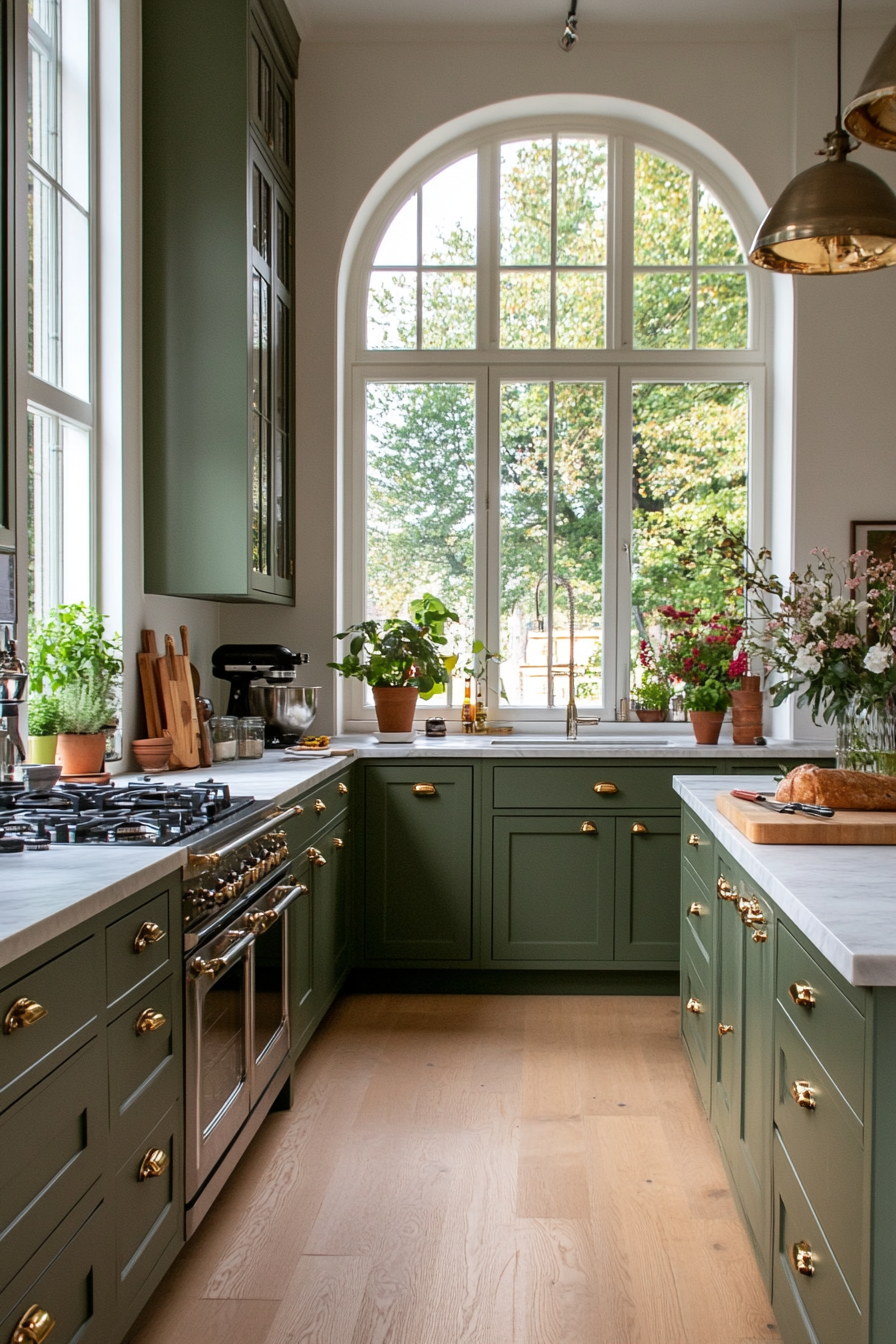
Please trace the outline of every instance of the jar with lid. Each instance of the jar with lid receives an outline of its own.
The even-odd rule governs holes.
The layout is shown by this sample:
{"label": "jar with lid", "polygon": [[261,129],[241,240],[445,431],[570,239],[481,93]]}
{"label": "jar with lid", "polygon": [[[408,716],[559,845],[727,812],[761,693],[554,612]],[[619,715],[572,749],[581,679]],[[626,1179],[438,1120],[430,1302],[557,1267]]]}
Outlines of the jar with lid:
{"label": "jar with lid", "polygon": [[238,720],[238,754],[240,759],[257,759],[262,757],[264,748],[265,722],[262,717],[247,716]]}
{"label": "jar with lid", "polygon": [[233,760],[237,758],[238,740],[237,742],[238,720],[235,716],[216,716],[211,718],[210,725],[214,761]]}

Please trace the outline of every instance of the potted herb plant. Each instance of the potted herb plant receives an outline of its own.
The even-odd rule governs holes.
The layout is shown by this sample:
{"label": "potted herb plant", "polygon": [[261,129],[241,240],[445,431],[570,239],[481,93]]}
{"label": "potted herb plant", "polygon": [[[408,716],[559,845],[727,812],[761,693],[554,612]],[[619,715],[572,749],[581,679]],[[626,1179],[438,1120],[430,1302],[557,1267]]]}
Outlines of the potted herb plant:
{"label": "potted herb plant", "polygon": [[659,659],[648,640],[641,638],[639,649],[639,662],[641,670],[641,677],[635,691],[635,711],[640,722],[661,722],[665,721],[672,695],[672,690],[668,679],[659,664]]}
{"label": "potted herb plant", "polygon": [[120,636],[106,637],[104,616],[86,603],[57,605],[43,620],[32,620],[29,629],[29,668],[31,691],[29,706],[29,734],[34,726],[53,726],[57,734],[56,761],[63,766],[64,774],[93,774],[101,771],[105,750],[105,731],[117,723],[122,667]]}
{"label": "potted herb plant", "polygon": [[89,669],[83,680],[67,682],[57,694],[58,728],[56,763],[62,765],[64,777],[101,773],[106,745],[106,728],[116,711],[116,690],[107,677]]}
{"label": "potted herb plant", "polygon": [[31,695],[28,701],[28,757],[30,762],[36,764],[54,764],[56,755],[58,724],[58,707],[56,695],[50,693]]}
{"label": "potted herb plant", "polygon": [[346,677],[353,677],[371,686],[379,729],[384,733],[403,733],[412,731],[417,697],[429,698],[443,690],[457,660],[454,656],[446,658],[442,651],[448,642],[443,632],[446,622],[460,620],[457,615],[430,593],[409,603],[413,619],[394,618],[380,622],[372,620],[354,624],[334,638],[350,640],[348,651],[341,661],[327,664]]}

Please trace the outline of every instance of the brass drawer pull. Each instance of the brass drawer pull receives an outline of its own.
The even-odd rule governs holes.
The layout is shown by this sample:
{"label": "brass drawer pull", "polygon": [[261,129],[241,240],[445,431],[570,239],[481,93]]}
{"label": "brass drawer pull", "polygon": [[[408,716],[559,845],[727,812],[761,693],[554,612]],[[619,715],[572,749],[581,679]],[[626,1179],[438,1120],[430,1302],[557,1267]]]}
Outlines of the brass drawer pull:
{"label": "brass drawer pull", "polygon": [[687,845],[697,848],[703,843],[695,832],[688,835]]}
{"label": "brass drawer pull", "polygon": [[313,865],[317,867],[321,867],[326,865],[327,861],[318,849],[312,847],[307,850],[307,856]]}
{"label": "brass drawer pull", "polygon": [[795,982],[789,986],[789,995],[795,1004],[810,1010],[816,1005],[816,999],[813,989],[808,985],[799,982]]}
{"label": "brass drawer pull", "polygon": [[140,1013],[135,1024],[135,1035],[139,1036],[157,1031],[167,1024],[167,1020],[163,1013],[147,1008]]}
{"label": "brass drawer pull", "polygon": [[341,782],[337,786],[337,790],[339,794],[344,796],[348,794],[349,791],[347,786]]}
{"label": "brass drawer pull", "polygon": [[799,1241],[792,1245],[790,1253],[791,1262],[795,1270],[799,1273],[811,1277],[815,1272],[814,1258],[810,1244],[804,1241]]}
{"label": "brass drawer pull", "polygon": [[615,794],[619,791],[617,786],[611,782],[598,782],[593,787],[593,791],[598,794]]}
{"label": "brass drawer pull", "polygon": [[580,828],[580,833],[589,834],[594,834],[598,833],[598,829],[594,822],[586,819],[582,824]]}
{"label": "brass drawer pull", "polygon": [[692,997],[688,999],[686,1006],[686,1011],[693,1014],[698,1015],[704,1013],[704,1009],[702,1003],[697,999]]}
{"label": "brass drawer pull", "polygon": [[134,951],[138,954],[143,953],[149,946],[158,942],[165,937],[165,931],[158,925],[151,921],[145,921],[140,927],[134,940]]}
{"label": "brass drawer pull", "polygon": [[631,833],[634,835],[645,835],[649,833],[647,827],[640,823],[634,823],[631,829]]}
{"label": "brass drawer pull", "polygon": [[319,798],[315,800],[314,807],[315,812],[319,815],[320,814],[327,809],[327,805]]}
{"label": "brass drawer pull", "polygon": [[417,783],[412,786],[412,794],[416,797],[430,797],[437,796],[437,789],[432,783]]}
{"label": "brass drawer pull", "polygon": [[716,884],[718,897],[723,900],[732,901],[737,900],[737,893],[734,887],[720,874]]}
{"label": "brass drawer pull", "polygon": [[791,1094],[798,1107],[813,1111],[816,1107],[815,1092],[810,1083],[805,1080],[795,1080],[790,1087]]}
{"label": "brass drawer pull", "polygon": [[48,1010],[38,1003],[26,997],[20,997],[12,1005],[3,1019],[3,1034],[10,1034],[17,1030],[34,1024],[48,1015]]}
{"label": "brass drawer pull", "polygon": [[345,844],[344,840],[338,837],[334,837],[333,842],[333,847],[339,849],[344,848]]}
{"label": "brass drawer pull", "polygon": [[142,1182],[162,1175],[169,1165],[169,1155],[159,1147],[148,1151],[142,1159],[138,1173],[138,1181]]}
{"label": "brass drawer pull", "polygon": [[20,1319],[11,1337],[10,1344],[41,1344],[49,1335],[56,1323],[55,1319],[44,1309],[37,1304],[32,1304]]}
{"label": "brass drawer pull", "polygon": [[718,1025],[718,1034],[720,1038],[725,1035],[734,1033],[734,1026],[720,1023]]}
{"label": "brass drawer pull", "polygon": [[709,912],[698,902],[692,902],[688,908],[687,913],[688,916],[701,917],[707,914]]}

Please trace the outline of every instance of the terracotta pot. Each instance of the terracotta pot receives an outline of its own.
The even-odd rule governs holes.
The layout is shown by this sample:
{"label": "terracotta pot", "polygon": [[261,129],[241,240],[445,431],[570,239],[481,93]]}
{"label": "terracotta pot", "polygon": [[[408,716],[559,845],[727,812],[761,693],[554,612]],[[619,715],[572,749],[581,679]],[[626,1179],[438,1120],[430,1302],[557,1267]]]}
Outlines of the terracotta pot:
{"label": "terracotta pot", "polygon": [[102,731],[94,734],[76,734],[60,733],[57,738],[56,763],[62,766],[63,772],[65,776],[96,774],[101,772],[105,755],[106,741],[106,734]]}
{"label": "terracotta pot", "polygon": [[696,743],[700,745],[713,745],[717,744],[725,715],[725,711],[704,711],[690,710],[689,715],[694,731]]}
{"label": "terracotta pot", "polygon": [[28,737],[28,761],[35,764],[52,765],[56,763],[57,734]]}
{"label": "terracotta pot", "polygon": [[741,677],[741,689],[731,691],[733,740],[736,744],[752,745],[755,738],[763,735],[763,696],[759,686],[760,679],[756,677]]}
{"label": "terracotta pot", "polygon": [[379,730],[384,733],[404,733],[413,731],[413,723],[418,694],[417,687],[373,687],[372,691]]}
{"label": "terracotta pot", "polygon": [[636,713],[640,722],[664,722],[666,718],[666,711],[655,709],[637,709]]}

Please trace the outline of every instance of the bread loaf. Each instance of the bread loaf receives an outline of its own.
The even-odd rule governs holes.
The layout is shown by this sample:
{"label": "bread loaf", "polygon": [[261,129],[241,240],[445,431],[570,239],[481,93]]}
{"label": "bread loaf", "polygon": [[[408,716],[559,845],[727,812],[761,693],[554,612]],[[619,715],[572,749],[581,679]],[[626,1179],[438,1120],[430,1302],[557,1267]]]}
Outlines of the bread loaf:
{"label": "bread loaf", "polygon": [[804,763],[788,773],[778,786],[775,797],[777,801],[809,803],[830,807],[836,810],[896,811],[896,777],[887,775],[846,770],[828,769]]}

